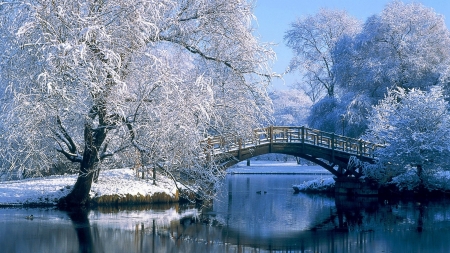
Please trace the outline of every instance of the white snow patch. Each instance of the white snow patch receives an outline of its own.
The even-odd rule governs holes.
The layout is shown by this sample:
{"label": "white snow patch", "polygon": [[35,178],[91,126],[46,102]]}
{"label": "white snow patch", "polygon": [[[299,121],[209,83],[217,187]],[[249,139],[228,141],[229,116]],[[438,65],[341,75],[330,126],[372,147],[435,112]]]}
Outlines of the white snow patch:
{"label": "white snow patch", "polygon": [[297,185],[293,185],[293,187],[296,192],[303,191],[313,191],[317,192],[322,191],[327,191],[331,189],[335,184],[335,180],[332,178],[320,178],[322,179],[317,179],[305,182],[301,184]]}
{"label": "white snow patch", "polygon": [[76,175],[72,175],[68,176],[53,176],[42,178],[35,178],[13,181],[0,182],[0,205],[20,205],[32,203],[49,204],[55,204],[58,199],[68,194],[70,189],[75,183],[76,179]]}
{"label": "white snow patch", "polygon": [[124,196],[128,194],[133,195],[151,195],[155,193],[165,193],[172,196],[175,196],[177,190],[175,184],[171,180],[157,175],[156,185],[153,185],[153,181],[150,179],[140,179],[135,176],[134,170],[128,169],[116,169],[101,172],[98,182],[92,185],[90,195],[92,197],[98,197],[108,195],[119,195]]}
{"label": "white snow patch", "polygon": [[[48,204],[55,205],[59,199],[69,193],[76,181],[77,175],[67,175],[63,176],[53,176],[41,178],[36,178],[12,181],[0,182],[0,205],[21,205],[34,203],[35,204]],[[169,195],[175,196],[176,192],[176,187],[172,180],[159,176],[157,178],[156,185],[152,185],[152,180],[140,179],[135,176],[134,170],[128,169],[114,169],[100,172],[98,183],[93,183],[91,188],[90,197],[99,197],[107,195],[121,195],[125,196],[126,194],[135,195],[151,195],[157,193],[165,193]]]}

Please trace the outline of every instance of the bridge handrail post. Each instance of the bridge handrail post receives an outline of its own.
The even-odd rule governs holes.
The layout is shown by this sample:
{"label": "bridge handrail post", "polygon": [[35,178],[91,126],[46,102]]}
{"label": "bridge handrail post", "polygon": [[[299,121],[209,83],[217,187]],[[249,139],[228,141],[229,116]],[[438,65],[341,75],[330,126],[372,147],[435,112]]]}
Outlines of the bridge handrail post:
{"label": "bridge handrail post", "polygon": [[255,130],[254,132],[255,146],[258,145],[260,145],[261,139],[259,134],[258,136],[258,130]]}
{"label": "bridge handrail post", "polygon": [[361,158],[363,155],[363,149],[362,151],[363,145],[362,140],[359,140],[359,154]]}
{"label": "bridge handrail post", "polygon": [[214,154],[214,149],[211,144],[211,139],[209,136],[207,139],[207,145],[205,149],[206,157],[206,158],[208,162],[211,161],[211,151],[213,156]]}
{"label": "bridge handrail post", "polygon": [[363,142],[362,145],[363,143],[362,150],[363,156],[367,156],[367,154],[366,147],[367,149],[366,143],[364,140]]}
{"label": "bridge handrail post", "polygon": [[303,125],[301,128],[301,138],[302,148],[304,148],[305,136],[305,128]]}
{"label": "bridge handrail post", "polygon": [[319,135],[315,134],[314,137],[314,145],[317,146],[318,144]]}
{"label": "bridge handrail post", "polygon": [[332,157],[332,161],[334,164],[335,160],[335,134],[333,133],[332,132],[331,141]]}
{"label": "bridge handrail post", "polygon": [[333,151],[335,148],[334,142],[335,140],[335,135],[333,132],[331,135],[331,139],[329,143],[329,149],[330,147]]}
{"label": "bridge handrail post", "polygon": [[269,129],[269,138],[271,145],[273,142],[273,126],[270,126]]}
{"label": "bridge handrail post", "polygon": [[242,138],[239,138],[238,141],[238,158],[240,162],[241,160],[241,156],[242,142]]}
{"label": "bridge handrail post", "polygon": [[273,140],[274,136],[273,135],[273,126],[272,124],[269,128],[269,135],[270,141],[269,148],[269,152],[272,152]]}

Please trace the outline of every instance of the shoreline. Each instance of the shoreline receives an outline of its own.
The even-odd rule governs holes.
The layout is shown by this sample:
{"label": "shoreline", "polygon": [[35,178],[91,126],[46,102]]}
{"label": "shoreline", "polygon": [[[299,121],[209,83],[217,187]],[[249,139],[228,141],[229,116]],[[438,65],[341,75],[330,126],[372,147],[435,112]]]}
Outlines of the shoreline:
{"label": "shoreline", "polygon": [[[183,203],[187,201],[181,197],[173,181],[169,179],[157,174],[157,185],[152,185],[152,178],[141,179],[135,176],[135,171],[128,168],[101,171],[98,182],[93,183],[90,194],[90,207],[103,206],[123,206],[176,203]],[[71,190],[76,181],[77,175],[74,174],[70,175],[56,175],[39,178],[30,178],[19,180],[0,182],[0,208],[17,207],[57,207],[58,200],[68,194]],[[251,166],[246,166],[246,161],[235,165],[227,170],[227,175],[291,175],[332,176],[332,174],[319,166],[313,166],[299,165],[294,161],[252,161]]]}
{"label": "shoreline", "polygon": [[[133,170],[125,168],[123,169],[117,169],[101,171],[98,182],[92,184],[90,195],[90,206],[101,205],[152,204],[161,203],[180,202],[179,194],[175,185],[172,181],[164,177],[157,175],[157,185],[153,185],[150,179],[141,179],[136,177]],[[40,178],[31,178],[19,180],[0,182],[0,207],[48,207],[57,206],[58,200],[70,193],[78,175],[60,175]]]}

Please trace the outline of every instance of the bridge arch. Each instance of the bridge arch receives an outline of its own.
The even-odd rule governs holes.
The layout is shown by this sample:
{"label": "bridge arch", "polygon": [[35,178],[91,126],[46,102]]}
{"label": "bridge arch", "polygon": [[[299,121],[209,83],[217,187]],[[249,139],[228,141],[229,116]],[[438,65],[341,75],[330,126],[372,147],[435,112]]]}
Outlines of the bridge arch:
{"label": "bridge arch", "polygon": [[[347,166],[351,157],[354,156],[363,161],[374,163],[374,151],[382,146],[375,144],[339,135],[305,127],[286,127],[273,126],[263,129],[255,130],[255,137],[250,140],[239,140],[235,143],[223,145],[223,141],[219,138],[211,138],[207,140],[213,157],[221,163],[224,168],[229,167],[237,163],[251,158],[257,156],[272,153],[277,153],[296,156],[318,164],[329,171],[338,178],[352,176],[357,177],[361,177],[361,172],[354,168]],[[334,169],[337,165],[338,169]]]}

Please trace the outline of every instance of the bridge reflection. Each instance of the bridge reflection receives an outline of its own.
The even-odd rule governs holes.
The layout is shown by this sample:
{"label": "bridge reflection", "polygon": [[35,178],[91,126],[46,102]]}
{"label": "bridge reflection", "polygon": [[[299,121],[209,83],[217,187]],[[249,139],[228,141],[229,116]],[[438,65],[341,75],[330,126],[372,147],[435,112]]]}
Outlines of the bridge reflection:
{"label": "bridge reflection", "polygon": [[[266,175],[258,175],[244,176],[228,176],[225,193],[213,203],[213,209],[208,214],[210,218],[222,225],[221,233],[222,239],[234,245],[245,245],[246,247],[270,250],[299,250],[310,249],[315,250],[320,249],[325,252],[331,252],[334,248],[343,246],[344,242],[348,240],[349,223],[359,223],[357,213],[352,207],[349,212],[345,207],[345,202],[341,201],[337,204],[334,198],[320,195],[292,194],[285,194],[286,186],[292,176],[276,176],[276,180],[268,180]],[[367,206],[377,205],[377,198],[364,202]],[[267,190],[266,194],[258,194],[260,190]]]}

